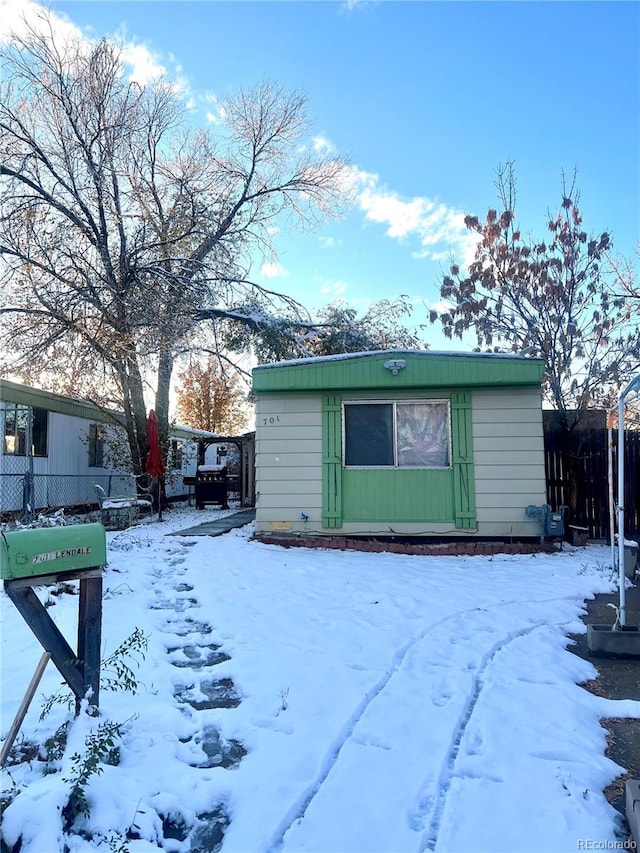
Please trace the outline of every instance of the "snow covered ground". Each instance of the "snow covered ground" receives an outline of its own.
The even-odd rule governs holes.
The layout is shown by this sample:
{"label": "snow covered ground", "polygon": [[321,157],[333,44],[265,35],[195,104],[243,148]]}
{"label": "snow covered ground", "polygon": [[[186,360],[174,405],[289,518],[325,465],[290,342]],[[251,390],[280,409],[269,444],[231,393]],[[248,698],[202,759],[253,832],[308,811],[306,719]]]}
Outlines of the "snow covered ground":
{"label": "snow covered ground", "polygon": [[[167,536],[221,513],[183,509],[168,513],[166,521],[108,535],[110,561],[104,577],[103,658],[139,628],[148,636],[147,652],[136,671],[138,693],[102,691],[100,720],[81,715],[70,727],[63,756],[49,746],[49,762],[28,755],[30,743],[43,744],[72,714],[59,704],[40,722],[41,698],[61,690],[59,673],[50,664],[17,742],[28,760],[5,767],[2,789],[17,794],[3,815],[2,833],[9,848],[22,836],[21,853],[110,850],[212,853],[226,823],[222,852],[404,853],[434,850],[443,853],[553,853],[621,844],[619,820],[601,792],[622,770],[604,756],[606,743],[600,717],[640,717],[640,702],[602,700],[576,685],[596,675],[593,666],[566,650],[568,632],[582,632],[583,599],[613,589],[608,548],[592,546],[547,556],[433,557],[280,548],[251,541],[251,525],[218,538]],[[1,733],[4,738],[42,651],[40,646],[3,592]],[[88,734],[106,720],[124,723],[118,761],[91,775],[85,787],[90,814],[76,820],[74,833],[63,833],[62,814]],[[50,613],[74,646],[77,596],[39,591]]]}

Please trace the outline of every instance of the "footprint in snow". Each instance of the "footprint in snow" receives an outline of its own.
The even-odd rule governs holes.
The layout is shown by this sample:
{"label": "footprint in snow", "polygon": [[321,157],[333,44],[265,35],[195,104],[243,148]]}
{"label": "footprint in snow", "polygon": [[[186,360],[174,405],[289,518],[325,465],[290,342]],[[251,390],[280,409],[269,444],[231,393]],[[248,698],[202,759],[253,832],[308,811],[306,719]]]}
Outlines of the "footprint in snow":
{"label": "footprint in snow", "polygon": [[470,732],[467,728],[466,737],[465,750],[467,755],[482,755],[485,751],[484,741],[480,732],[476,730],[477,731]]}

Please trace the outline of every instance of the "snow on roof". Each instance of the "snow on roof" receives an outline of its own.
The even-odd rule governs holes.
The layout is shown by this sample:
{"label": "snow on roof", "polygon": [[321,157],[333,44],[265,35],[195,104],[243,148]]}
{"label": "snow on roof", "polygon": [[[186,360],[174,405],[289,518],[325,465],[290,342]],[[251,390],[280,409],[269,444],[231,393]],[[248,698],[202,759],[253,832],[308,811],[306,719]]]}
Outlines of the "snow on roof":
{"label": "snow on roof", "polygon": [[269,363],[256,366],[253,370],[287,366],[308,365],[314,363],[364,358],[374,356],[400,356],[398,355],[425,357],[458,357],[488,359],[523,359],[541,361],[543,359],[526,356],[516,353],[499,353],[450,351],[392,349],[386,350],[377,350],[349,353],[342,353],[330,355],[298,358]]}
{"label": "snow on roof", "polygon": [[214,432],[200,429],[192,428],[188,426],[180,424],[170,424],[170,434],[177,438],[178,434],[181,437],[208,438],[221,438],[221,434]]}

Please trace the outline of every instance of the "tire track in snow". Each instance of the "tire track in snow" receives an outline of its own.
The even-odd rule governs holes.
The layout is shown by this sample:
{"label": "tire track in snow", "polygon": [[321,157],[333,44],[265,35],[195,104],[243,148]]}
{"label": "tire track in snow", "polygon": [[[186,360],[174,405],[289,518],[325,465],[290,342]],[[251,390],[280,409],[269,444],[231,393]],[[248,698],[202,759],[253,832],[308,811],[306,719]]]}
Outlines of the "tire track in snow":
{"label": "tire track in snow", "polygon": [[[282,819],[265,849],[269,853],[278,853],[282,848],[285,836],[293,824],[303,819],[308,808],[336,764],[343,748],[350,739],[361,718],[372,703],[383,691],[400,668],[409,653],[423,640],[445,623],[476,613],[482,613],[517,605],[540,605],[565,601],[576,601],[576,595],[570,595],[534,601],[517,599],[486,606],[478,606],[450,614],[425,628],[393,654],[391,666],[371,690],[367,692],[338,735],[326,756],[319,774]],[[498,642],[486,653],[474,675],[474,688],[468,696],[463,713],[457,724],[446,759],[446,766],[439,775],[448,790],[452,776],[451,768],[457,756],[460,743],[482,688],[481,675],[497,652],[510,642],[539,628],[553,623],[543,621],[534,624]],[[432,849],[429,845],[429,836],[436,827],[436,837],[446,796],[441,798],[440,793],[442,786],[439,787],[434,810],[425,809],[424,817],[418,812],[415,817],[422,820],[432,811],[433,815],[429,829],[419,849],[419,853]]]}
{"label": "tire track in snow", "polygon": [[498,653],[515,640],[528,635],[542,627],[551,627],[552,623],[542,621],[510,634],[497,642],[485,654],[473,677],[473,687],[467,698],[464,708],[452,735],[448,752],[442,765],[437,784],[437,792],[433,806],[425,808],[423,813],[417,812],[415,818],[423,823],[429,817],[429,827],[423,834],[418,853],[435,850],[447,798],[454,775],[455,766],[464,736],[483,689],[485,672]]}

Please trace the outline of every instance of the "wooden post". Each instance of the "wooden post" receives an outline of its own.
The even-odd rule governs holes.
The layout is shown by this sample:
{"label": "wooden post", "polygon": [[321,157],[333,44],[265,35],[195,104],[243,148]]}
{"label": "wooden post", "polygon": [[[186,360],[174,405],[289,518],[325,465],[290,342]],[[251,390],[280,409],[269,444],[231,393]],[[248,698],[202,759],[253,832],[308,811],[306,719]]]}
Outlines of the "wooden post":
{"label": "wooden post", "polygon": [[[79,713],[82,700],[89,695],[91,706],[99,707],[102,604],[102,572],[97,566],[87,569],[64,572],[53,575],[5,580],[5,591],[41,644],[76,697],[76,714]],[[78,615],[78,650],[76,654],[58,628],[33,590],[32,586],[59,582],[69,580],[80,580]]]}
{"label": "wooden post", "polygon": [[45,652],[41,657],[15,718],[9,731],[0,753],[0,767],[4,767],[14,741],[25,717],[36,690],[41,679],[47,664],[51,657],[50,652]]}
{"label": "wooden post", "polygon": [[102,576],[97,577],[83,578],[80,581],[78,620],[78,661],[82,669],[83,677],[83,697],[76,697],[76,715],[79,711],[80,700],[90,691],[90,704],[99,708],[100,667],[102,609]]}
{"label": "wooden post", "polygon": [[[5,581],[5,590],[45,650],[51,654],[51,659],[75,695],[81,698],[84,694],[84,681],[82,669],[79,665],[76,653],[72,649],[30,586],[14,586],[11,581]],[[35,579],[30,580],[37,583]]]}

